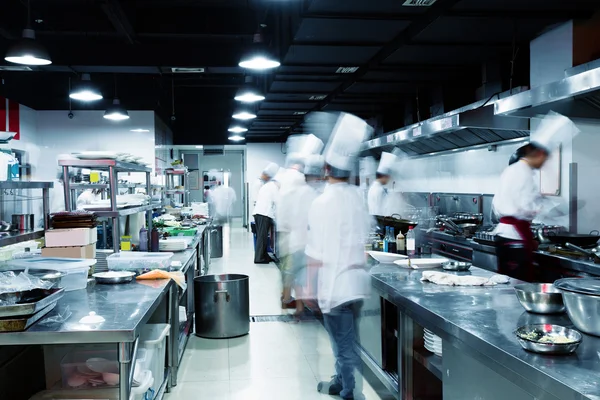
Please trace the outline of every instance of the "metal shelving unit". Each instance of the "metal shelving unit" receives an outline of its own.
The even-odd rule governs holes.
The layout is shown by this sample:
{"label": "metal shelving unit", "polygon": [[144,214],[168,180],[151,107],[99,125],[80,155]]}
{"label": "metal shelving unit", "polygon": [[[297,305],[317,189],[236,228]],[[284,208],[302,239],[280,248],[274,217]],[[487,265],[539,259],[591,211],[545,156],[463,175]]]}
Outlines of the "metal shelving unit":
{"label": "metal shelving unit", "polygon": [[[68,211],[72,211],[72,185],[69,181],[69,167],[82,168],[98,170],[104,170],[109,172],[109,181],[107,189],[110,191],[110,208],[106,210],[102,210],[94,211],[98,217],[111,219],[112,223],[113,247],[113,252],[119,252],[120,248],[120,239],[121,237],[119,219],[126,216],[142,212],[146,212],[147,223],[149,232],[152,228],[152,205],[124,208],[117,208],[117,197],[118,189],[112,189],[119,187],[118,178],[118,173],[140,172],[146,174],[146,183],[145,185],[147,193],[151,193],[152,186],[150,180],[151,169],[134,163],[127,163],[115,160],[60,160],[59,164],[63,169],[65,208]],[[93,184],[84,184],[87,189]],[[78,188],[84,185],[77,185]]]}
{"label": "metal shelving unit", "polygon": [[[169,169],[165,171],[166,183],[164,194],[168,198],[171,196],[180,196],[184,207],[189,206],[189,202],[188,175],[188,170],[177,170]],[[175,189],[176,184],[175,182],[176,178],[180,180],[180,185],[176,186],[183,186],[183,189]]]}

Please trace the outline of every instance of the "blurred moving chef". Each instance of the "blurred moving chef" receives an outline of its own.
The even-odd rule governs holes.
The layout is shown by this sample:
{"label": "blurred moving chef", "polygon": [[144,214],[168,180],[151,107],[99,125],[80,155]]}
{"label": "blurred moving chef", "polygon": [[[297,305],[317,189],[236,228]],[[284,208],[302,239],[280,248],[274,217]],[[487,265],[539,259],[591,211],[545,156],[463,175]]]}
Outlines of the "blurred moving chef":
{"label": "blurred moving chef", "polygon": [[336,373],[331,382],[320,382],[317,388],[321,393],[340,396],[345,399],[363,399],[361,380],[354,373],[360,369],[361,361],[357,347],[357,329],[356,325],[363,299],[370,295],[370,278],[365,266],[364,245],[367,239],[371,225],[368,210],[358,187],[349,183],[349,178],[358,165],[355,155],[371,129],[365,121],[353,115],[341,113],[336,122],[324,154],[325,158],[328,183],[323,193],[313,201],[308,218],[309,224],[306,251],[310,270],[318,270],[317,298],[331,342],[336,361],[335,365]]}
{"label": "blurred moving chef", "polygon": [[268,253],[269,243],[269,235],[274,225],[275,213],[275,208],[281,180],[283,173],[278,171],[272,178],[261,187],[258,193],[252,215],[254,217],[256,232],[256,238],[254,264],[267,264],[272,261]]}
{"label": "blurred moving chef", "polygon": [[[279,170],[279,166],[275,163],[269,162],[265,167],[261,173],[261,175],[254,180],[254,181],[250,183],[249,204],[249,209],[253,210],[256,205],[256,199],[258,198],[258,194],[260,190],[270,179],[276,175]],[[254,238],[254,243],[256,247],[256,226],[251,211],[250,224],[251,230],[253,234]]]}
{"label": "blurred moving chef", "polygon": [[368,206],[370,214],[376,216],[388,216],[392,214],[389,205],[388,192],[386,186],[390,180],[394,169],[394,165],[398,159],[396,155],[387,152],[383,152],[377,169],[375,181],[371,185],[368,192]]}
{"label": "blurred moving chef", "polygon": [[214,209],[214,217],[216,222],[219,223],[229,222],[233,205],[237,199],[237,197],[234,189],[230,187],[222,185],[219,181],[217,186],[212,192],[210,196]]}
{"label": "blurred moving chef", "polygon": [[276,203],[276,223],[278,243],[278,256],[281,261],[280,267],[282,274],[283,289],[282,296],[282,308],[296,308],[296,314],[300,314],[305,310],[302,301],[292,297],[292,287],[296,287],[296,297],[299,297],[300,290],[295,278],[300,278],[301,272],[305,267],[304,249],[306,245],[306,233],[308,225],[308,210],[317,194],[315,190],[308,186],[305,171],[306,161],[310,155],[320,153],[325,144],[315,136],[311,135],[293,135],[288,138],[287,147],[286,167],[280,185],[279,194]]}
{"label": "blurred moving chef", "polygon": [[557,202],[541,195],[537,170],[543,167],[551,153],[563,142],[579,132],[571,120],[559,114],[549,113],[541,122],[539,126],[533,133],[531,142],[517,150],[516,154],[511,157],[510,164],[501,175],[499,188],[493,199],[492,206],[493,212],[500,221],[494,232],[500,239],[498,246],[498,268],[500,273],[522,280],[531,281],[535,279],[533,267],[533,252],[537,247],[531,227],[532,220],[544,214],[557,213]]}

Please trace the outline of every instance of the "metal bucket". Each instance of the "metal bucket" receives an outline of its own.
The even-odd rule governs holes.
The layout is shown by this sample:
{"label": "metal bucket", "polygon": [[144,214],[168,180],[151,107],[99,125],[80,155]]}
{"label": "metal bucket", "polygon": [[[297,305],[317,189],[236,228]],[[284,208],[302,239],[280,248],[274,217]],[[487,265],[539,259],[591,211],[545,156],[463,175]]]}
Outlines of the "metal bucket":
{"label": "metal bucket", "polygon": [[205,338],[230,338],[244,335],[249,332],[249,277],[241,274],[224,274],[220,275],[208,275],[194,278],[194,290],[196,335]]}

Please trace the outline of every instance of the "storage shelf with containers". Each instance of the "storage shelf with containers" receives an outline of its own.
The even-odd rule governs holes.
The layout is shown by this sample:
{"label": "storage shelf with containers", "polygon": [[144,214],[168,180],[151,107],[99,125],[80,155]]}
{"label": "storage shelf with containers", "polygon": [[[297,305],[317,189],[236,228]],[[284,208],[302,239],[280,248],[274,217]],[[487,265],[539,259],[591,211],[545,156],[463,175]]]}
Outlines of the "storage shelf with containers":
{"label": "storage shelf with containers", "polygon": [[167,169],[165,172],[166,183],[164,192],[167,199],[171,199],[175,203],[175,199],[179,198],[182,207],[187,207],[189,203],[188,173],[187,169]]}

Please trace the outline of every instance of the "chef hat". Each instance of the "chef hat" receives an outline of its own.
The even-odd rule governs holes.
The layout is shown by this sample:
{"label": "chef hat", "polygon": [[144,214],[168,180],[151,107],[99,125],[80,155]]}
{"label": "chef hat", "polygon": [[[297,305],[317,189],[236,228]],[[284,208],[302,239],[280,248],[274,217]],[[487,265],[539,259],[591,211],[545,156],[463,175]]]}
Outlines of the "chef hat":
{"label": "chef hat", "polygon": [[299,152],[292,152],[294,153],[289,153],[286,157],[285,168],[289,168],[295,165],[299,165],[303,168],[305,164],[305,155]]}
{"label": "chef hat", "polygon": [[580,131],[570,119],[560,114],[554,112],[550,112],[541,120],[537,128],[531,133],[531,143],[536,146],[545,150],[549,153],[558,148],[560,144],[572,138],[580,132]]}
{"label": "chef hat", "polygon": [[279,166],[276,164],[271,162],[271,163],[268,164],[263,171],[263,175],[264,174],[272,178],[276,175],[279,170]]}
{"label": "chef hat", "polygon": [[304,174],[311,176],[320,176],[324,175],[324,169],[325,159],[322,155],[318,154],[313,154],[308,156],[307,155],[305,166]]}
{"label": "chef hat", "polygon": [[319,154],[322,150],[324,146],[324,142],[313,134],[308,134],[304,139],[299,152],[306,155]]}
{"label": "chef hat", "polygon": [[398,158],[398,157],[391,153],[383,152],[381,155],[380,163],[377,169],[377,173],[385,175],[390,175],[393,171],[394,165]]}
{"label": "chef hat", "polygon": [[338,118],[333,130],[328,144],[324,154],[326,163],[337,170],[348,172],[353,170],[356,156],[360,149],[364,140],[367,138],[372,128],[363,120],[353,115],[345,113],[341,113]]}

